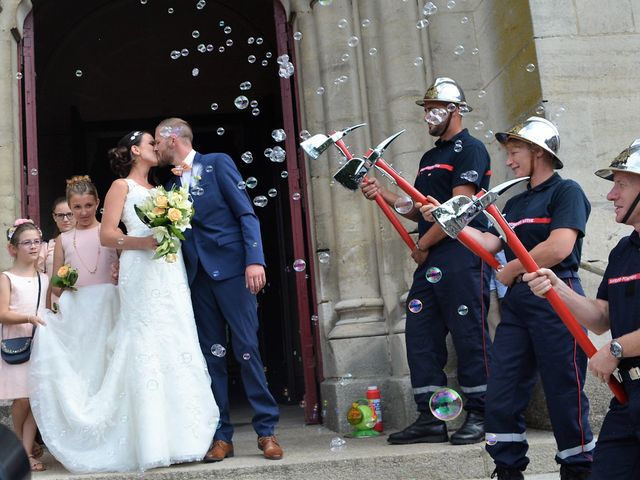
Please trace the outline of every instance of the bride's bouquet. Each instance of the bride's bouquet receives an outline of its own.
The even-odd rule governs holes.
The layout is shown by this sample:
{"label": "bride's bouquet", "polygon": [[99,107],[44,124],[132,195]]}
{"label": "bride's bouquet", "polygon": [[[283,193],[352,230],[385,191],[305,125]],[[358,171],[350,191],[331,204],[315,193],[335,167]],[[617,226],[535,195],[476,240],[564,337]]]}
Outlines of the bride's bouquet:
{"label": "bride's bouquet", "polygon": [[155,250],[154,259],[164,258],[166,262],[171,263],[176,261],[176,255],[180,247],[180,241],[185,239],[183,232],[191,226],[190,222],[194,213],[194,209],[186,188],[173,187],[170,191],[166,191],[164,187],[159,186],[149,190],[149,197],[142,203],[134,206],[136,212],[141,221],[152,229],[159,246]]}
{"label": "bride's bouquet", "polygon": [[78,278],[78,274],[77,270],[68,264],[63,264],[58,270],[56,274],[52,276],[51,282],[52,286],[56,287],[69,289],[74,291],[78,289],[74,286]]}

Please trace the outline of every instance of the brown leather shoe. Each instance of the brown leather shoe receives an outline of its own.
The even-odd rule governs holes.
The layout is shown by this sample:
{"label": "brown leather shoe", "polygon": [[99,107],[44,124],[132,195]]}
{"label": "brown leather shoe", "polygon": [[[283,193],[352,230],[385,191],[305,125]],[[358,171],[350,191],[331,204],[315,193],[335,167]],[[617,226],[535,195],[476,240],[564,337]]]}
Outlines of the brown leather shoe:
{"label": "brown leather shoe", "polygon": [[222,461],[225,458],[234,457],[234,449],[232,443],[221,440],[214,440],[209,450],[204,457],[203,460],[204,463],[210,463]]}
{"label": "brown leather shoe", "polygon": [[258,448],[263,452],[263,456],[267,459],[274,460],[280,460],[283,456],[283,450],[280,446],[275,436],[267,436],[263,437],[259,437],[257,443],[258,441]]}

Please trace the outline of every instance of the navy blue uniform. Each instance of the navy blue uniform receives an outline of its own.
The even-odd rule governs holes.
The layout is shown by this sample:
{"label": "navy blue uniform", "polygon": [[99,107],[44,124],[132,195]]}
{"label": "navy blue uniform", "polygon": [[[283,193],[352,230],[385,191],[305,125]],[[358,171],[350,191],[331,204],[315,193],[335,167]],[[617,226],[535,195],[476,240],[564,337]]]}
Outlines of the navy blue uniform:
{"label": "navy blue uniform", "polygon": [[[506,294],[501,305],[502,319],[496,330],[487,398],[486,419],[487,450],[497,465],[504,468],[524,470],[528,463],[524,414],[539,372],[542,379],[548,409],[557,445],[556,462],[580,469],[590,468],[591,456],[595,443],[588,421],[589,404],[583,389],[588,359],[546,299],[535,296],[526,284],[516,281]],[[554,173],[548,180],[510,199],[505,205],[504,212],[506,218],[527,250],[546,240],[554,229],[565,228],[577,230],[578,237],[569,256],[551,269],[575,291],[584,295],[577,272],[580,260],[582,240],[591,206],[579,185]],[[515,259],[513,251],[505,244],[505,254],[508,261]]]}
{"label": "navy blue uniform", "polygon": [[[640,380],[632,380],[628,373],[630,368],[640,367],[640,357],[622,358],[619,366],[625,391],[629,400],[624,407],[613,397],[599,436],[594,456],[592,480],[606,480],[610,479],[629,480],[640,478]],[[640,238],[636,230],[630,236],[622,239],[610,254],[608,266],[596,297],[608,302],[610,324],[612,337],[616,338],[640,329],[640,290]]]}
{"label": "navy blue uniform", "polygon": [[[490,347],[486,316],[488,311],[490,294],[489,286],[490,268],[457,241],[448,238],[430,248],[427,260],[416,269],[407,301],[406,326],[405,330],[408,360],[414,397],[420,412],[429,412],[429,400],[434,391],[447,385],[447,378],[443,370],[447,361],[446,334],[451,332],[458,358],[458,379],[462,393],[467,397],[465,409],[483,414]],[[474,138],[465,129],[451,139],[436,141],[435,147],[424,154],[414,186],[423,194],[432,196],[442,202],[452,197],[453,187],[470,184],[477,190],[488,187],[490,172],[490,158],[482,142]],[[421,236],[434,225],[419,218],[418,227]],[[477,228],[487,228],[483,218],[478,219]],[[463,147],[457,153],[456,141]],[[431,272],[430,281],[426,278],[427,272]]]}

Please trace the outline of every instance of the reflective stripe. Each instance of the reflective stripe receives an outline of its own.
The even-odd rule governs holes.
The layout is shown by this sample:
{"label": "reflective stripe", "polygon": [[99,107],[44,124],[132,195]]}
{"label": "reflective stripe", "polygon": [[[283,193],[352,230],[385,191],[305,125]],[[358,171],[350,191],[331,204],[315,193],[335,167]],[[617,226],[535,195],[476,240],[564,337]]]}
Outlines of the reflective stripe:
{"label": "reflective stripe", "polygon": [[419,173],[436,169],[442,169],[450,171],[453,171],[454,167],[453,165],[445,164],[434,164],[434,165],[423,167],[423,168],[419,170]]}
{"label": "reflective stripe", "polygon": [[498,442],[526,442],[526,432],[521,433],[497,433],[499,434],[491,433],[485,433],[485,440],[492,445]]}
{"label": "reflective stripe", "polygon": [[412,389],[414,395],[426,393],[432,393],[438,390],[446,387],[439,386],[435,386],[429,385],[431,386],[426,386],[415,388]]}
{"label": "reflective stripe", "polygon": [[608,283],[609,285],[628,282],[638,280],[640,279],[640,273],[636,273],[636,274],[608,279]]}
{"label": "reflective stripe", "polygon": [[471,393],[486,392],[487,388],[487,387],[486,383],[485,385],[481,385],[474,387],[465,387],[461,385],[460,388],[462,392],[467,393]]}
{"label": "reflective stripe", "polygon": [[547,218],[545,217],[543,218],[524,218],[518,221],[514,222],[509,222],[510,227],[514,229],[519,226],[525,224],[550,224],[551,222],[551,218]]}
{"label": "reflective stripe", "polygon": [[587,444],[583,446],[582,445],[557,452],[556,456],[561,459],[565,459],[583,452],[588,452],[594,449],[596,444],[596,440],[594,439]]}

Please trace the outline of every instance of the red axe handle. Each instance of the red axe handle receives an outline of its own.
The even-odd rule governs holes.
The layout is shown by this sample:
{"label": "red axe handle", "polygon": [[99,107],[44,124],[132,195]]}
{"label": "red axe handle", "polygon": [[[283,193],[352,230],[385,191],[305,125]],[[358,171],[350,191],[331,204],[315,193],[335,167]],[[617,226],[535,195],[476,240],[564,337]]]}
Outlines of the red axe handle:
{"label": "red axe handle", "polygon": [[[387,173],[395,180],[399,187],[415,201],[425,205],[431,202],[412,185],[401,176],[381,158],[376,161],[376,165]],[[462,244],[479,256],[489,265],[496,270],[502,267],[492,254],[481,246],[478,242],[465,232],[460,232],[457,238]]]}
{"label": "red axe handle", "polygon": [[[556,291],[552,288],[547,292],[545,296],[553,308],[587,356],[590,358],[598,351],[566,305],[562,300]],[[538,271],[539,267],[495,205],[492,204],[486,208],[486,211],[493,216],[504,232],[507,243],[528,272],[531,273]],[[624,405],[627,401],[627,397],[623,387],[613,375],[608,382],[609,387],[619,402]]]}
{"label": "red axe handle", "polygon": [[[408,247],[412,251],[416,249],[416,245],[411,237],[395,214],[393,210],[384,200],[381,195],[376,195],[375,200],[377,204],[399,234],[404,242]],[[347,160],[351,160],[353,157],[344,143],[342,139],[335,142],[336,147],[340,149],[340,150],[347,159]],[[370,150],[367,155],[372,151]]]}

